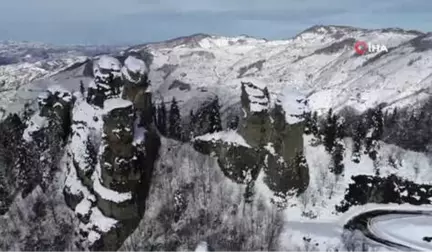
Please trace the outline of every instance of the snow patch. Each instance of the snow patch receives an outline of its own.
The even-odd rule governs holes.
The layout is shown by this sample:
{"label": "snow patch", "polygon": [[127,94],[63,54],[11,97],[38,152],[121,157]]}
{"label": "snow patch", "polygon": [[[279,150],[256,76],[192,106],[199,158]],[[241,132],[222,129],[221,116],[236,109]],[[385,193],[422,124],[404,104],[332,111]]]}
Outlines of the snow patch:
{"label": "snow patch", "polygon": [[145,74],[148,72],[147,66],[146,65],[144,61],[133,56],[129,56],[125,61],[124,66],[130,71],[134,73]]}
{"label": "snow patch", "polygon": [[102,114],[102,110],[99,108],[91,105],[82,100],[78,100],[72,111],[73,115],[72,122],[73,120],[72,129],[72,136],[70,140],[69,147],[71,150],[71,154],[81,170],[86,171],[90,169],[88,162],[89,157],[88,148],[88,144],[95,144],[87,142],[93,139],[99,142],[103,126]]}
{"label": "snow patch", "polygon": [[115,228],[118,222],[117,220],[108,217],[104,215],[103,214],[97,207],[94,207],[90,209],[91,213],[88,224],[82,224],[80,225],[80,229],[84,230],[89,232],[88,239],[91,245],[92,244],[94,243],[101,238],[101,233],[104,233],[109,231],[113,228]]}
{"label": "snow patch", "polygon": [[270,101],[268,95],[269,94],[265,92],[266,88],[264,84],[258,81],[254,82],[248,81],[249,82],[243,81],[241,82],[243,85],[246,93],[250,102],[249,107],[250,105],[250,110],[253,112],[262,112],[260,111],[268,110],[270,106]]}
{"label": "snow patch", "polygon": [[269,150],[270,154],[275,155],[276,155],[276,152],[274,148],[274,144],[270,142],[264,147],[268,152]]}
{"label": "snow patch", "polygon": [[135,120],[134,127],[134,135],[133,144],[134,146],[139,145],[145,142],[145,133],[147,132],[145,128],[140,126],[139,125],[139,118]]}
{"label": "snow patch", "polygon": [[277,100],[277,104],[281,105],[285,112],[286,122],[290,124],[295,124],[301,122],[302,120],[300,116],[309,111],[305,94],[302,93],[297,90],[287,87],[285,87],[282,91]]}
{"label": "snow patch", "polygon": [[120,98],[112,98],[114,99],[109,99],[105,100],[104,105],[104,112],[107,113],[111,112],[111,111],[116,109],[127,108],[133,106],[133,104],[131,101]]}
{"label": "snow patch", "polygon": [[99,162],[96,166],[96,170],[93,174],[92,178],[93,182],[93,188],[96,193],[102,198],[108,201],[119,203],[127,201],[132,199],[132,195],[131,192],[124,193],[120,193],[116,191],[107,188],[102,185],[100,181],[100,166]]}
{"label": "snow patch", "polygon": [[94,225],[94,226],[98,228],[98,231],[105,232],[107,232],[113,228],[117,224],[117,220],[110,218],[104,215],[97,207],[93,207],[91,210],[92,213],[90,217],[90,223]]}
{"label": "snow patch", "polygon": [[33,140],[32,135],[33,133],[38,131],[46,127],[48,123],[48,119],[45,117],[43,117],[36,113],[36,114],[32,116],[30,120],[27,122],[27,126],[23,133],[23,139],[28,142],[30,142]]}
{"label": "snow patch", "polygon": [[64,94],[70,94],[70,91],[66,89],[60,85],[53,85],[49,87],[48,87],[47,91],[53,94],[57,93]]}
{"label": "snow patch", "polygon": [[195,250],[195,252],[207,252],[208,250],[208,244],[205,242],[200,242],[197,246]]}
{"label": "snow patch", "polygon": [[102,55],[97,62],[97,67],[101,69],[109,70],[118,71],[121,69],[121,64],[119,60],[113,57],[105,55]]}
{"label": "snow patch", "polygon": [[251,83],[256,87],[262,90],[266,88],[267,86],[267,84],[263,81],[257,78],[247,77],[245,77],[240,79],[239,78],[240,82],[249,83]]}
{"label": "snow patch", "polygon": [[246,142],[244,138],[235,131],[234,130],[230,130],[228,131],[223,131],[212,133],[211,133],[196,137],[195,140],[208,141],[212,142],[221,141],[235,145],[238,145],[250,148],[252,147]]}
{"label": "snow patch", "polygon": [[75,213],[82,214],[80,215],[85,216],[88,212],[89,214],[90,209],[92,205],[92,203],[89,199],[85,198],[77,205],[75,209]]}

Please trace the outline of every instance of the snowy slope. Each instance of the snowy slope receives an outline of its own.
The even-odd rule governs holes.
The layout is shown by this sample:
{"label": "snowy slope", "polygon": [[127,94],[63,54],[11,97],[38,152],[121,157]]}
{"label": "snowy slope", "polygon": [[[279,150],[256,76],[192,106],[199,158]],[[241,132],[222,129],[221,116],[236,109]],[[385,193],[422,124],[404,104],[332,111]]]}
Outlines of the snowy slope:
{"label": "snowy slope", "polygon": [[[394,29],[368,30],[349,27],[315,26],[291,39],[280,41],[270,41],[248,37],[220,37],[200,34],[159,43],[136,46],[123,51],[123,56],[132,53],[148,53],[153,56],[146,61],[146,65],[130,56],[115,61],[108,61],[102,56],[98,62],[106,64],[100,68],[114,69],[119,73],[125,70],[117,66],[124,64],[132,73],[149,72],[154,98],[169,101],[175,95],[184,114],[198,107],[208,98],[218,94],[224,112],[240,102],[241,82],[249,82],[260,88],[267,87],[272,101],[261,97],[263,92],[252,93],[257,89],[246,90],[249,95],[254,95],[258,103],[273,103],[277,98],[287,112],[287,122],[296,123],[296,115],[301,114],[305,108],[292,101],[307,97],[309,107],[316,112],[330,108],[339,109],[348,105],[361,111],[385,102],[390,106],[413,106],[429,95],[432,78],[431,47],[430,34]],[[363,154],[359,164],[352,162],[352,139],[344,139],[345,153],[343,162],[345,166],[344,174],[338,177],[328,171],[331,157],[321,145],[315,146],[305,137],[305,153],[309,168],[310,183],[305,193],[288,199],[288,208],[282,212],[285,224],[281,242],[290,243],[290,249],[302,249],[302,238],[313,230],[327,235],[315,234],[315,238],[334,248],[340,245],[340,239],[329,239],[328,233],[334,236],[340,235],[342,227],[330,225],[346,219],[334,208],[344,200],[346,190],[353,181],[351,176],[364,175],[376,176],[376,167],[380,167],[379,177],[383,178],[392,174],[419,184],[432,185],[431,167],[432,161],[426,154],[408,151],[396,146],[381,143],[380,158],[375,162]],[[72,55],[52,61],[52,67],[39,67],[40,62],[21,62],[0,66],[6,73],[1,77],[7,80],[0,100],[5,108],[15,108],[11,104],[22,105],[25,100],[34,98],[40,90],[53,84],[59,84],[70,90],[77,90],[81,81],[88,85],[90,80],[84,73],[86,55]],[[230,195],[236,203],[241,196],[240,186],[229,182],[220,172],[213,159],[199,155],[183,144],[175,151],[178,143],[165,139],[160,172],[170,172],[164,168],[177,166],[188,170],[196,177],[202,176],[205,183],[211,178],[219,178],[215,185],[224,190],[214,190],[222,208],[228,211],[226,194],[235,189],[236,193]],[[73,133],[68,151],[70,155],[85,156],[83,146],[87,138],[100,133],[102,111],[79,101],[75,107]],[[153,188],[147,214],[144,219],[153,221],[147,228],[155,227],[162,229],[155,216],[166,206],[172,207],[172,196],[176,190],[194,178],[182,170],[174,170],[177,177],[163,176],[155,177],[155,184],[170,185],[169,190],[162,186]],[[72,171],[65,183],[73,191],[83,191],[86,196],[74,210],[78,213],[88,213],[95,197],[81,184],[77,183],[77,176]],[[391,50],[383,55],[374,54],[359,56],[354,55],[353,45],[356,40],[384,44]],[[100,171],[98,166],[92,177],[96,193],[111,201],[123,201],[131,198],[129,193],[118,194],[103,187],[99,181]],[[232,131],[200,136],[196,139],[211,141],[223,141],[249,146],[244,138]],[[271,200],[278,200],[264,182],[261,173],[255,185],[261,203],[268,203],[265,211],[273,211]],[[106,219],[94,209],[90,224],[80,228],[90,230],[95,226],[104,232],[117,225],[114,219]],[[26,136],[45,125],[41,118],[34,117],[26,132]],[[187,209],[192,216],[198,216],[198,208]],[[231,217],[223,222],[229,223],[238,218]],[[219,216],[219,209],[210,209],[215,211],[215,218]],[[90,235],[96,240],[98,233],[94,232]],[[389,163],[390,159],[395,160],[396,166]],[[208,197],[200,194],[205,203]],[[165,235],[172,231],[159,231]],[[174,228],[183,225],[173,223]],[[131,103],[121,103],[127,107]],[[159,240],[156,235],[152,239]]]}
{"label": "snowy slope", "polygon": [[[23,104],[28,99],[32,99],[42,90],[53,84],[60,84],[71,88],[75,88],[80,84],[68,85],[68,80],[77,76],[75,69],[96,55],[110,53],[119,51],[121,48],[116,47],[98,46],[59,46],[40,43],[5,41],[0,41],[0,119],[2,116],[2,110],[14,111],[17,109],[8,107],[11,104]],[[68,75],[63,77],[66,70]],[[80,69],[81,73],[84,70]]]}
{"label": "snowy slope", "polygon": [[[344,105],[350,105],[362,110],[383,102],[397,102],[403,105],[416,102],[416,98],[421,97],[420,92],[430,84],[427,77],[430,72],[430,51],[417,51],[418,44],[409,41],[424,34],[399,30],[368,30],[345,27],[332,27],[314,27],[289,40],[279,41],[268,41],[245,37],[228,38],[224,37],[206,37],[194,42],[193,47],[186,44],[168,47],[150,45],[144,48],[154,55],[150,74],[153,84],[163,93],[172,93],[187,99],[194,96],[199,88],[206,88],[212,92],[223,94],[223,99],[228,102],[240,92],[240,78],[245,77],[253,78],[265,83],[269,88],[271,93],[278,93],[286,86],[311,92],[310,97],[312,109],[317,110],[332,107],[337,108]],[[389,53],[374,60],[374,54],[357,57],[354,52],[353,45],[356,40],[364,40],[369,42],[383,44],[392,49]],[[174,80],[190,84],[193,89],[189,92],[168,89]]]}
{"label": "snowy slope", "polygon": [[[148,66],[134,66],[144,70],[148,67],[154,92],[169,100],[174,96],[189,108],[195,98],[202,100],[217,93],[225,106],[230,106],[238,101],[241,78],[255,79],[266,84],[272,96],[280,93],[282,89],[288,87],[301,90],[309,95],[311,110],[325,110],[330,107],[339,108],[349,104],[360,111],[384,102],[390,105],[407,106],[414,104],[428,95],[431,82],[430,74],[432,51],[428,50],[432,45],[429,39],[431,35],[419,32],[396,29],[385,29],[371,30],[339,26],[314,26],[293,38],[285,40],[273,41],[242,36],[236,37],[224,37],[199,34],[167,41],[132,47],[119,53],[126,55],[132,53],[145,53],[152,56],[147,60]],[[45,78],[46,81],[71,86],[70,82],[78,83],[83,79],[70,69],[71,76],[46,78],[52,71],[48,73],[33,66],[28,76],[21,71],[26,66],[9,66],[7,78],[10,83],[6,88],[14,88],[37,78]],[[357,39],[386,46],[390,51],[381,56],[374,53],[362,56],[355,55],[353,46]],[[180,90],[172,84],[176,82],[184,83],[188,88]],[[74,63],[78,60],[68,59]]]}

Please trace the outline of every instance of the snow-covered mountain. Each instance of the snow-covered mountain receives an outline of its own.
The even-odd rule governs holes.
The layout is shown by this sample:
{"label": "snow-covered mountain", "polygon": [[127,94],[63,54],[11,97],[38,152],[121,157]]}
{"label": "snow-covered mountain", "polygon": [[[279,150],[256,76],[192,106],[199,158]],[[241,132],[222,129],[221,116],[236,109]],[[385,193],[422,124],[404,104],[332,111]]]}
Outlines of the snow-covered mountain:
{"label": "snow-covered mountain", "polygon": [[[119,47],[97,46],[58,46],[39,43],[22,42],[4,41],[0,43],[0,114],[3,115],[3,112],[10,103],[15,103],[19,104],[24,103],[27,98],[25,94],[23,99],[15,92],[20,89],[32,90],[35,87],[26,87],[30,83],[56,75],[67,69],[72,69],[83,64],[93,57],[101,54],[114,53],[122,49]],[[35,90],[37,94],[41,90]]]}
{"label": "snow-covered mountain", "polygon": [[[0,171],[0,226],[8,227],[1,231],[0,249],[37,250],[203,250],[361,250],[368,247],[432,249],[427,240],[427,228],[422,228],[421,235],[402,237],[387,230],[389,224],[373,211],[384,208],[398,227],[395,210],[429,210],[432,202],[431,152],[432,146],[430,83],[431,34],[397,29],[372,30],[339,26],[314,26],[288,40],[272,41],[244,36],[225,37],[200,34],[110,51],[105,55],[92,55],[89,48],[78,48],[33,61],[22,52],[27,47],[49,52],[50,46],[21,44],[16,51],[13,43],[5,46],[21,60],[0,67],[5,70],[4,98],[0,100],[5,112],[0,128]],[[358,40],[388,46],[389,52],[357,56],[353,45]],[[368,226],[363,226],[362,218],[368,219]]]}
{"label": "snow-covered mountain", "polygon": [[[388,29],[370,30],[350,27],[334,26],[314,26],[291,39],[276,41],[271,41],[243,36],[239,37],[224,37],[199,34],[163,42],[132,47],[122,52],[126,54],[136,52],[144,55],[149,66],[153,88],[165,96],[174,94],[186,103],[190,97],[204,97],[203,89],[213,93],[219,93],[225,104],[229,104],[230,97],[237,97],[240,91],[238,83],[241,78],[253,78],[266,82],[271,93],[277,93],[284,87],[289,86],[310,92],[310,105],[316,110],[325,109],[329,107],[338,108],[349,105],[361,111],[385,102],[391,105],[412,105],[428,95],[429,86],[430,35],[415,31],[407,31],[399,29]],[[38,66],[11,65],[4,66],[8,83],[18,83],[10,87],[7,85],[3,88],[14,88],[30,82],[34,79],[47,75],[46,71],[40,70]],[[384,45],[390,49],[388,53],[378,53],[359,56],[355,54],[354,43],[358,40]],[[73,84],[65,83],[65,79],[83,77],[72,75],[59,78],[55,74],[47,80],[68,86]],[[85,60],[83,58],[69,59],[56,69]],[[21,72],[23,68],[30,68],[32,73],[27,76]]]}

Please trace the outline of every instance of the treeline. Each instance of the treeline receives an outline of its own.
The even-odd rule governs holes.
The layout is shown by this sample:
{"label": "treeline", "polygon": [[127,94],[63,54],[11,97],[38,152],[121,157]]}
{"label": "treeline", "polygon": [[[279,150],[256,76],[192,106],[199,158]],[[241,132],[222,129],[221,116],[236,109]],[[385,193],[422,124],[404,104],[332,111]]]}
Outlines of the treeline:
{"label": "treeline", "polygon": [[353,141],[353,146],[352,161],[359,164],[361,155],[367,155],[374,161],[378,159],[379,141],[396,145],[404,149],[421,152],[428,152],[432,151],[432,113],[432,98],[431,98],[415,109],[411,108],[399,109],[397,108],[384,110],[384,105],[378,106],[363,113],[359,114],[352,109],[347,108],[336,114],[330,109],[325,116],[319,117],[317,112],[313,112],[305,113],[304,116],[306,125],[304,134],[313,135],[316,144],[323,144],[328,152],[332,155],[333,159],[332,171],[338,174],[342,173],[343,169],[342,159],[343,159],[345,148],[342,141],[343,137],[351,137]]}
{"label": "treeline", "polygon": [[343,141],[344,137],[352,137],[353,141],[353,148],[352,161],[356,163],[360,163],[360,158],[362,154],[368,155],[372,160],[376,160],[379,148],[378,141],[383,139],[384,123],[385,118],[380,107],[375,109],[371,109],[362,115],[357,116],[351,113],[341,115],[334,113],[332,109],[328,111],[325,117],[319,119],[317,112],[309,112],[304,114],[305,122],[305,134],[314,136],[315,144],[323,144],[326,150],[332,157],[332,164],[329,168],[334,174],[341,174],[344,169],[343,159],[346,148]]}
{"label": "treeline", "polygon": [[[169,109],[167,108],[167,104],[163,101],[158,104],[154,103],[153,106],[153,119],[157,128],[162,136],[182,141],[190,141],[194,136],[210,133],[218,132],[223,130],[220,110],[221,106],[218,97],[203,105],[195,111],[191,110],[187,116],[189,118],[182,118],[177,100],[174,96],[169,104],[168,102]],[[226,127],[230,129],[236,129],[238,124],[239,118],[235,117],[228,121]]]}

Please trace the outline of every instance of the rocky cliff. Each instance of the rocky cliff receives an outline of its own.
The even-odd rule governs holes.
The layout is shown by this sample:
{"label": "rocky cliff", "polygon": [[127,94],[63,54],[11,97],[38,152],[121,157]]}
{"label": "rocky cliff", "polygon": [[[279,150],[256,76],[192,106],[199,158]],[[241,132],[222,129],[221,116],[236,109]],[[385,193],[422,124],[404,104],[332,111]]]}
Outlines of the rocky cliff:
{"label": "rocky cliff", "polygon": [[[429,62],[430,35],[396,30],[369,30],[341,27],[316,26],[287,41],[269,41],[243,37],[230,38],[198,35],[169,42],[137,46],[118,53],[117,57],[101,56],[73,62],[79,63],[55,73],[50,71],[28,77],[25,72],[39,72],[38,64],[3,67],[2,102],[4,108],[13,101],[21,105],[55,82],[64,88],[52,88],[39,97],[39,107],[19,115],[12,115],[0,124],[0,214],[0,250],[115,250],[123,242],[123,250],[192,250],[204,240],[210,249],[225,251],[288,250],[344,250],[330,222],[339,222],[341,215],[367,203],[430,204],[430,172],[431,115]],[[393,49],[385,54],[370,54],[354,58],[353,44],[357,39],[378,43],[388,41]],[[150,87],[166,107],[162,111],[165,132],[159,149],[159,137],[153,127],[151,105],[154,99]],[[308,123],[301,116],[307,106],[312,109]],[[29,79],[49,75],[42,80],[27,84]],[[307,100],[293,88],[308,92]],[[168,132],[166,124],[173,125],[178,132]],[[78,88],[82,80],[82,92],[72,92]],[[169,106],[174,96],[177,106]],[[161,157],[155,162],[160,148]]]}
{"label": "rocky cliff", "polygon": [[82,221],[81,232],[84,240],[88,240],[91,248],[102,250],[115,250],[134,229],[141,218],[144,211],[145,199],[148,190],[154,163],[158,153],[159,140],[151,124],[151,95],[148,91],[147,70],[142,68],[137,72],[135,67],[143,66],[144,62],[132,56],[127,58],[123,67],[117,59],[104,56],[95,64],[94,73],[95,79],[93,84],[89,87],[86,100],[82,97],[78,98],[72,113],[72,136],[68,152],[73,161],[68,163],[69,174],[65,189],[65,193],[69,206],[75,211]]}
{"label": "rocky cliff", "polygon": [[[152,112],[150,86],[148,79],[148,71],[143,61],[133,56],[126,57],[124,65],[114,57],[102,56],[94,64],[94,79],[86,90],[82,88],[80,92],[73,93],[59,87],[52,87],[38,97],[38,108],[28,109],[24,114],[24,123],[10,117],[8,125],[13,126],[15,120],[22,130],[13,129],[21,135],[3,141],[2,146],[8,147],[17,154],[8,160],[1,159],[17,173],[8,177],[8,181],[16,180],[15,188],[25,197],[39,186],[44,190],[50,187],[59,171],[65,172],[64,181],[64,199],[79,221],[78,228],[75,234],[75,249],[116,250],[136,227],[143,215],[154,164],[158,156],[160,140],[152,124]],[[2,209],[6,210],[12,202],[2,200]],[[5,191],[5,198],[12,198],[15,190]]]}
{"label": "rocky cliff", "polygon": [[299,94],[292,90],[284,91],[273,102],[265,85],[256,81],[241,81],[241,102],[243,114],[237,129],[223,132],[211,133],[194,139],[194,148],[202,153],[215,155],[225,175],[237,183],[246,184],[245,198],[253,195],[254,183],[263,171],[263,180],[275,194],[279,206],[283,207],[289,194],[299,194],[307,188],[309,181],[309,173],[306,161],[303,156],[303,138],[304,124],[302,116],[307,109],[307,100]]}

